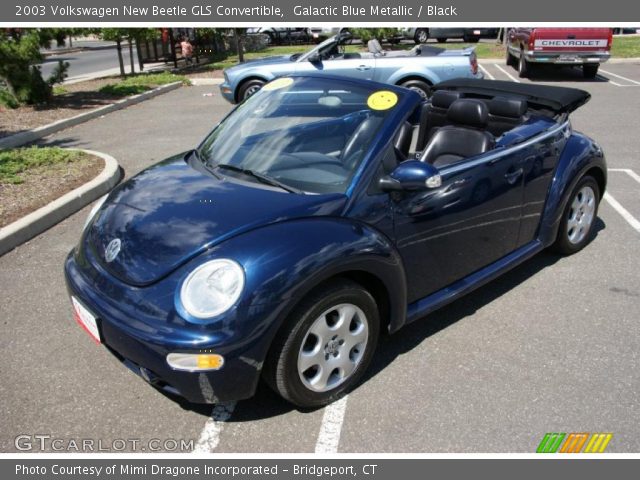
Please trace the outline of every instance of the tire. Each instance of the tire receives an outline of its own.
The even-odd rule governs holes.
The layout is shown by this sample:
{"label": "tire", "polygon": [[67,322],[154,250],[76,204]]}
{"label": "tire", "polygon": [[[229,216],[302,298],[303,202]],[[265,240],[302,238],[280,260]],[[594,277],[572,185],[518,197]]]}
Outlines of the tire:
{"label": "tire", "polygon": [[420,80],[412,79],[414,80],[408,80],[398,85],[416,91],[425,100],[430,97],[431,93],[431,88],[429,84],[424,81]]}
{"label": "tire", "polygon": [[531,75],[531,65],[526,59],[523,51],[521,51],[520,56],[518,60],[518,76],[521,78],[525,78]]}
{"label": "tire", "polygon": [[263,373],[265,380],[280,396],[299,407],[310,408],[323,406],[341,398],[357,384],[371,362],[379,336],[380,324],[378,308],[371,294],[359,284],[345,279],[313,291],[292,313],[275,339],[267,359]]}
{"label": "tire", "polygon": [[584,78],[591,79],[595,78],[597,74],[599,68],[599,64],[586,64],[582,66],[583,70],[583,74]]}
{"label": "tire", "polygon": [[446,43],[447,39],[448,38],[437,38],[437,42],[440,43]]}
{"label": "tire", "polygon": [[515,65],[515,60],[514,56],[510,53],[508,46],[506,49],[506,59],[505,57],[506,64],[507,66],[511,66],[514,67]]}
{"label": "tire", "polygon": [[463,36],[463,42],[470,43],[478,43],[480,39],[480,37],[476,36]]}
{"label": "tire", "polygon": [[253,79],[245,82],[239,88],[237,97],[239,102],[245,100],[254,94],[264,86],[266,82],[262,80],[257,79]]}
{"label": "tire", "polygon": [[563,214],[556,241],[552,247],[555,251],[564,255],[569,255],[577,252],[586,246],[592,238],[597,215],[600,198],[600,192],[598,184],[594,178],[587,175],[581,179],[571,193]]}
{"label": "tire", "polygon": [[422,44],[427,42],[429,37],[429,34],[427,29],[419,28],[418,30],[417,28],[414,36],[414,40],[415,44]]}

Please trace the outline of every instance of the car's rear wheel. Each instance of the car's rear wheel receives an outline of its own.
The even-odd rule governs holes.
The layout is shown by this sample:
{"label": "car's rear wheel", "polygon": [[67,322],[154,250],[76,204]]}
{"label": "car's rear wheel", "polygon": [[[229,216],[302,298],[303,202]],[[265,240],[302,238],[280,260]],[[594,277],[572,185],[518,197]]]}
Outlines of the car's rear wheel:
{"label": "car's rear wheel", "polygon": [[578,183],[572,192],[564,212],[556,241],[553,247],[557,252],[567,255],[575,253],[584,248],[591,239],[596,221],[600,197],[600,190],[598,184],[594,178],[590,176],[585,176]]}
{"label": "car's rear wheel", "polygon": [[445,43],[447,40],[447,38],[437,38],[437,42],[440,43]]}
{"label": "car's rear wheel", "polygon": [[422,98],[426,100],[431,94],[431,88],[429,84],[422,80],[412,79],[413,80],[408,80],[401,83],[400,86],[413,90],[419,94]]}
{"label": "car's rear wheel", "polygon": [[511,53],[508,47],[506,49],[506,59],[505,57],[506,65],[509,66],[515,66],[515,59],[513,55]]}
{"label": "car's rear wheel", "polygon": [[599,68],[599,64],[586,64],[582,66],[583,70],[583,74],[584,78],[591,79],[595,78],[597,74]]}
{"label": "car's rear wheel", "polygon": [[263,373],[268,384],[285,399],[300,407],[316,407],[328,404],[342,397],[358,383],[373,357],[379,334],[379,315],[376,302],[368,291],[355,282],[344,280],[317,290],[297,307],[277,336],[268,357]]}
{"label": "car's rear wheel", "polygon": [[420,44],[428,42],[429,34],[427,29],[419,28],[418,30],[417,28],[414,37],[414,41],[416,44]]}
{"label": "car's rear wheel", "polygon": [[478,43],[480,39],[481,38],[479,36],[467,35],[464,36],[463,37],[463,42],[470,43]]}
{"label": "car's rear wheel", "polygon": [[246,82],[242,84],[238,92],[238,97],[239,101],[243,101],[256,93],[263,87],[266,82],[258,79],[254,79]]}
{"label": "car's rear wheel", "polygon": [[518,63],[518,74],[520,78],[524,78],[528,77],[531,73],[531,65],[526,59],[523,51],[521,51]]}

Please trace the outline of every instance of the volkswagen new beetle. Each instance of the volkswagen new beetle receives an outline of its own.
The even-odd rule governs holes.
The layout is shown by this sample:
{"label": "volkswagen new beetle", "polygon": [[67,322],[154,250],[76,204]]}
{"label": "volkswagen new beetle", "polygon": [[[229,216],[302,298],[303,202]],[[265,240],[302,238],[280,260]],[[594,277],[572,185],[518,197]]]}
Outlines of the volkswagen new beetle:
{"label": "volkswagen new beetle", "polygon": [[294,76],[275,79],[225,117],[197,148],[155,164],[119,186],[92,208],[79,243],[65,261],[65,275],[77,322],[124,363],[156,387],[201,404],[252,397],[261,377],[287,401],[306,407],[328,404],[355,386],[369,365],[381,331],[394,332],[492,279],[550,246],[567,255],[581,250],[592,238],[598,206],[606,185],[605,158],[597,142],[571,129],[568,115],[590,98],[586,92],[574,89],[468,79],[439,83],[428,102],[409,89],[366,81],[334,77]]}

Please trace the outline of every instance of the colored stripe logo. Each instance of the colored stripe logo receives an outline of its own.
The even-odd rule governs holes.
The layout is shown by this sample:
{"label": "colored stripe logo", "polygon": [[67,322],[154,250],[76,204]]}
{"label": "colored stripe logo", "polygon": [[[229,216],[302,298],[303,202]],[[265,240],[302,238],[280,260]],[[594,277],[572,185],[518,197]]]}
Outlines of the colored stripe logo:
{"label": "colored stripe logo", "polygon": [[614,435],[611,433],[550,433],[546,433],[538,447],[535,453],[603,453]]}

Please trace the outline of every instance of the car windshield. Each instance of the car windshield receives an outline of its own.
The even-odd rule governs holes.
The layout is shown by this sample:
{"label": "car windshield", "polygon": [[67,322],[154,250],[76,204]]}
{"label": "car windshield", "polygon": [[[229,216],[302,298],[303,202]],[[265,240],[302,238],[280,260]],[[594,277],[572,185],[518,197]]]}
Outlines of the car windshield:
{"label": "car windshield", "polygon": [[311,193],[344,193],[384,122],[398,101],[398,94],[385,90],[371,89],[351,82],[313,77],[283,77],[273,81],[240,105],[213,130],[200,147],[199,156],[206,165],[217,173],[250,181],[270,184],[286,189]]}

